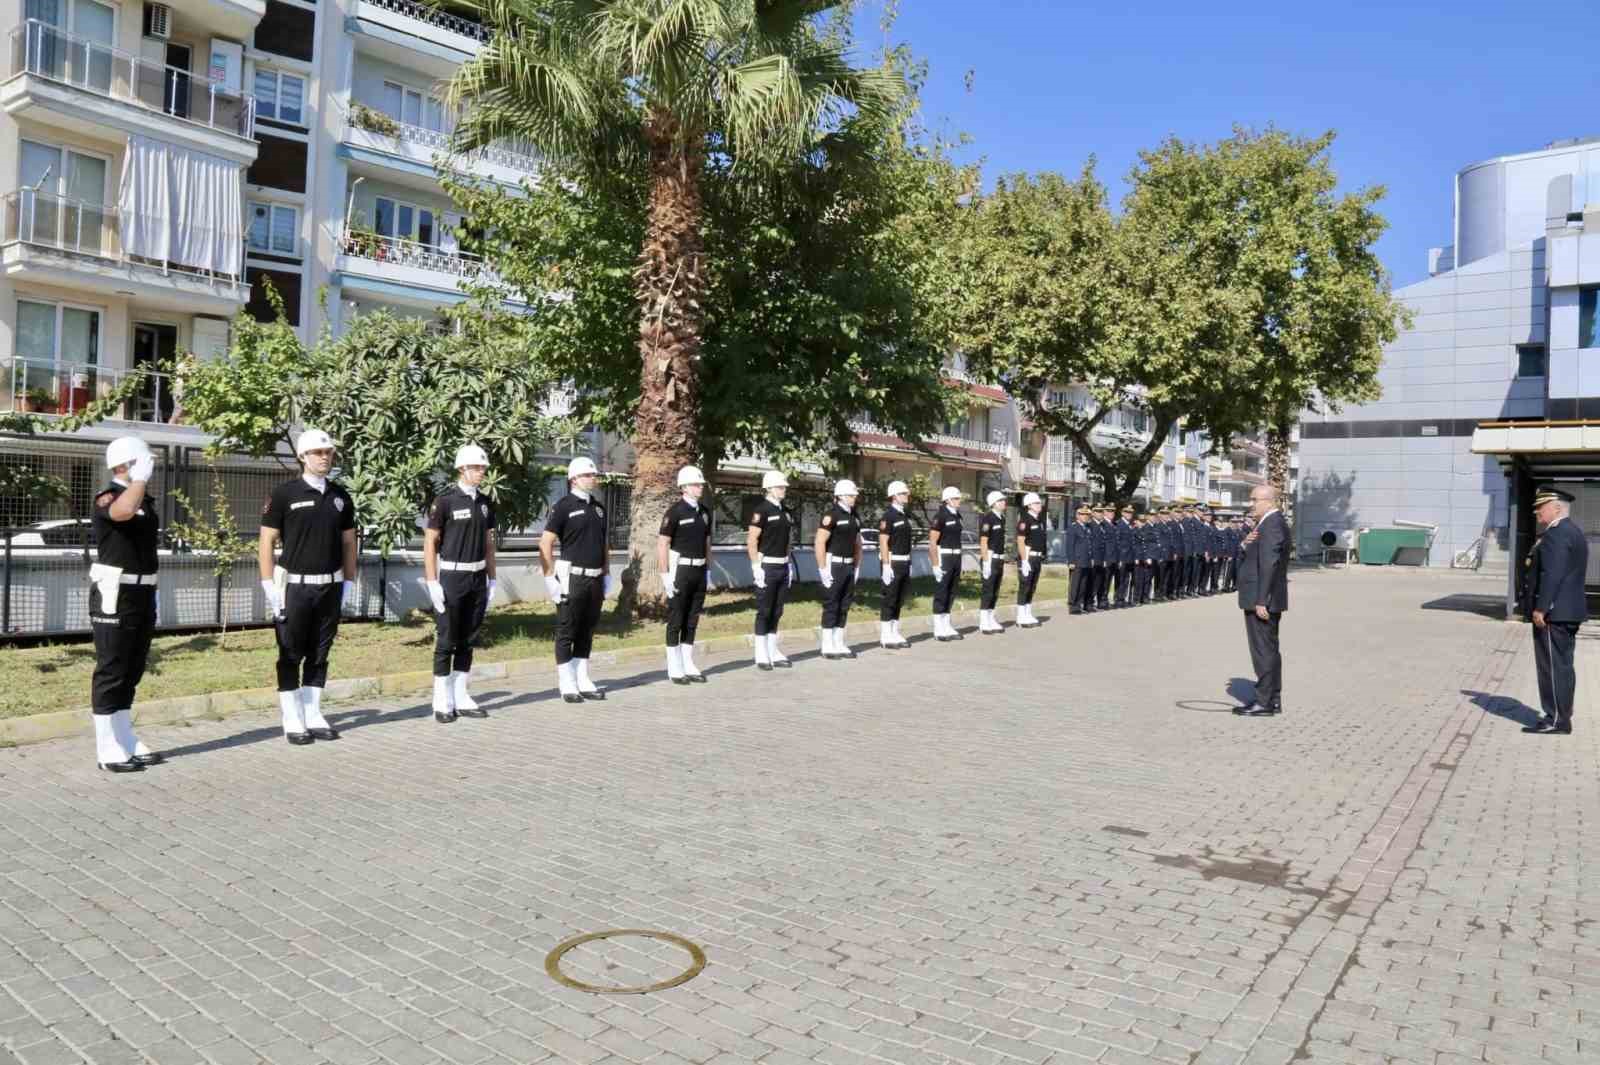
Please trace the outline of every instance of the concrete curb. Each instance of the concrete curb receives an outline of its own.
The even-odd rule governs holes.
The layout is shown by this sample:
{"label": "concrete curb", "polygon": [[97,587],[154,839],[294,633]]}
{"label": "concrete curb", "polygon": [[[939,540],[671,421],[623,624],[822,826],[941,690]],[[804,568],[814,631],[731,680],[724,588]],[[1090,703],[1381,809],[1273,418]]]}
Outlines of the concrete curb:
{"label": "concrete curb", "polygon": [[[277,709],[277,691],[273,688],[253,688],[138,702],[134,716],[139,725],[170,725],[197,719],[218,720],[241,713]],[[0,719],[0,746],[17,746],[92,734],[91,714],[86,708]],[[427,693],[432,687],[431,671],[410,671],[374,677],[331,680],[324,691],[325,706],[366,699]],[[541,657],[482,664],[472,670],[474,680],[502,680],[553,671],[553,660]],[[661,646],[651,645],[598,653],[591,659],[597,665],[618,666],[649,661],[660,664]],[[753,641],[750,634],[699,640],[695,647],[702,654],[749,650]],[[816,647],[818,628],[781,630],[779,635],[792,649]],[[877,620],[847,626],[847,641],[876,643],[879,633]],[[902,631],[931,632],[931,617],[924,615],[902,621]],[[957,624],[977,624],[977,611],[965,611],[952,615]],[[1066,600],[1035,600],[1036,608],[1062,608]],[[1014,605],[996,610],[1014,621]]]}

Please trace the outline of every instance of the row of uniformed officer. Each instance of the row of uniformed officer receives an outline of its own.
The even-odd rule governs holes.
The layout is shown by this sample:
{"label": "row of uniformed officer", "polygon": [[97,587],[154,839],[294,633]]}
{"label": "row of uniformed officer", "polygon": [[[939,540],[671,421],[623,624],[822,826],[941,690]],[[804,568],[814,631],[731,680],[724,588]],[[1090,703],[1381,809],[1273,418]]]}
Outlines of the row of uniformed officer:
{"label": "row of uniformed officer", "polygon": [[1186,598],[1233,589],[1244,530],[1237,521],[1219,525],[1214,515],[1198,507],[1173,507],[1143,515],[1114,517],[1111,507],[1082,505],[1066,532],[1069,568],[1069,614],[1142,605],[1156,600]]}

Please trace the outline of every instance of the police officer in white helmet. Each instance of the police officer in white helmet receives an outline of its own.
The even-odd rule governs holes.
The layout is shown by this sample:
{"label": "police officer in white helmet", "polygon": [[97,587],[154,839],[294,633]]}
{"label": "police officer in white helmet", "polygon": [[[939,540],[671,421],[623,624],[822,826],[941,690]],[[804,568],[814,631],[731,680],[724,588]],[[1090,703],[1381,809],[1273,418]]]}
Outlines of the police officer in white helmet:
{"label": "police officer in white helmet", "polygon": [[657,558],[661,582],[668,599],[666,630],[666,653],[669,679],[676,684],[704,683],[706,679],[693,660],[696,630],[706,594],[711,525],[711,513],[701,500],[707,483],[700,469],[694,466],[684,466],[676,478],[683,496],[664,513],[658,535]]}
{"label": "police officer in white helmet", "polygon": [[1016,530],[1016,541],[1019,557],[1018,613],[1017,620],[1021,628],[1037,627],[1040,623],[1033,613],[1031,604],[1040,578],[1041,571],[1047,552],[1047,528],[1043,513],[1043,500],[1037,493],[1029,492],[1023,498],[1023,514],[1019,517]]}
{"label": "police officer in white helmet", "polygon": [[[320,710],[330,651],[338,630],[341,607],[352,602],[357,562],[354,502],[342,485],[330,480],[336,445],[326,432],[308,428],[295,442],[303,474],[274,488],[263,509],[258,547],[258,564],[262,590],[275,623],[278,647],[277,682],[284,735],[289,744],[300,745],[339,738]],[[281,539],[282,555],[275,561],[274,548]]]}
{"label": "police officer in white helmet", "polygon": [[424,579],[434,613],[436,633],[433,667],[433,711],[436,722],[451,723],[460,715],[478,719],[487,716],[468,691],[474,644],[497,586],[494,535],[497,524],[494,504],[480,488],[490,462],[483,448],[470,444],[459,447],[453,461],[459,479],[434,499],[429,508],[424,531]]}
{"label": "police officer in white helmet", "polygon": [[946,486],[941,493],[942,504],[930,528],[928,550],[936,581],[933,603],[933,629],[936,639],[941,642],[964,639],[951,620],[955,591],[961,572],[963,555],[962,542],[963,524],[959,509],[962,497],[960,489],[954,486]]}
{"label": "police officer in white helmet", "polygon": [[859,490],[852,480],[844,479],[834,485],[834,504],[823,516],[815,538],[815,551],[820,578],[824,591],[820,636],[822,657],[829,659],[855,658],[846,641],[845,630],[859,572],[862,551],[860,526],[854,509]]}
{"label": "police officer in white helmet", "polygon": [[98,767],[116,773],[141,771],[164,760],[136,738],[131,724],[131,708],[146,666],[158,609],[157,587],[159,520],[156,499],[146,491],[154,471],[154,457],[148,445],[136,436],[116,438],[106,450],[106,463],[112,482],[95,497],[91,523],[96,546],[96,563],[90,567],[89,617],[93,629],[95,657],[91,697]]}
{"label": "police officer in white helmet", "polygon": [[791,663],[779,648],[779,627],[788,590],[798,577],[791,554],[798,532],[798,524],[783,504],[788,485],[785,475],[777,470],[764,473],[762,484],[765,497],[753,509],[748,523],[746,546],[756,590],[756,606],[753,634],[754,655],[757,668],[763,671],[790,667]]}
{"label": "police officer in white helmet", "polygon": [[906,510],[911,495],[905,482],[897,480],[889,483],[886,492],[890,504],[880,517],[878,528],[880,575],[884,590],[880,611],[880,645],[886,648],[895,649],[909,648],[910,644],[900,631],[899,625],[904,600],[910,581],[911,557],[914,527]]}
{"label": "police officer in white helmet", "polygon": [[1005,629],[995,616],[999,590],[1003,573],[1006,525],[1005,521],[1006,497],[1002,491],[989,491],[986,500],[988,508],[979,521],[979,568],[982,579],[979,614],[980,634],[1002,634]]}
{"label": "police officer in white helmet", "polygon": [[[599,472],[594,462],[585,456],[571,460],[567,473],[570,491],[552,507],[539,543],[541,564],[548,595],[559,606],[555,648],[559,689],[565,702],[576,703],[605,697],[588,673],[594,633],[610,588],[609,557],[605,511],[596,498]],[[554,550],[559,542],[561,559],[555,560]]]}

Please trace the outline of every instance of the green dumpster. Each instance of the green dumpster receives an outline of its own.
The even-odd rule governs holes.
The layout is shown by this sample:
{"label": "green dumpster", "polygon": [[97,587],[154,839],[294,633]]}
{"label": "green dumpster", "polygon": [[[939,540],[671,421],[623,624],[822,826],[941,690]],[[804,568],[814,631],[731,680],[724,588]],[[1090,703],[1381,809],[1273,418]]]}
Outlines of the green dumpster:
{"label": "green dumpster", "polygon": [[1369,565],[1390,565],[1399,562],[1415,565],[1426,559],[1427,547],[1427,531],[1422,529],[1396,528],[1375,528],[1360,533],[1358,547],[1360,562]]}

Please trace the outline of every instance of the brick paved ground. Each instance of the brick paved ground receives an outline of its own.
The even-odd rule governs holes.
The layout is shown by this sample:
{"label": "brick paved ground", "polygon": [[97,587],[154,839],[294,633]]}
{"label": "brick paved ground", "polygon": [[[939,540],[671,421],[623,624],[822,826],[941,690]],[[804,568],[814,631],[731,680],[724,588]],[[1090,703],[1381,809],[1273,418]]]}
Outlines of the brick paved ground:
{"label": "brick paved ground", "polygon": [[[1414,1062],[1600,1061],[1600,901],[1583,890],[1584,857],[1600,854],[1596,636],[1581,639],[1579,734],[1564,740],[1520,735],[1535,691],[1526,629],[1491,620],[1499,583],[1444,575],[1362,571],[1295,576],[1283,718],[1243,721],[1225,712],[1249,667],[1239,614],[1221,598],[1052,622],[1039,630],[830,664],[807,656],[788,674],[718,662],[709,686],[676,689],[653,675],[618,677],[605,705],[568,708],[545,689],[494,691],[490,720],[437,727],[418,704],[340,708],[343,741],[291,749],[264,715],[151,733],[172,762],[133,778],[94,773],[88,740],[0,751],[0,1063],[247,1063],[808,1062]],[[705,947],[708,968],[684,986],[646,996],[597,996],[559,987],[543,970],[547,951],[577,932],[632,926],[679,932]],[[635,939],[590,943],[567,955],[566,972],[594,984],[666,979],[688,960],[673,946]]]}

